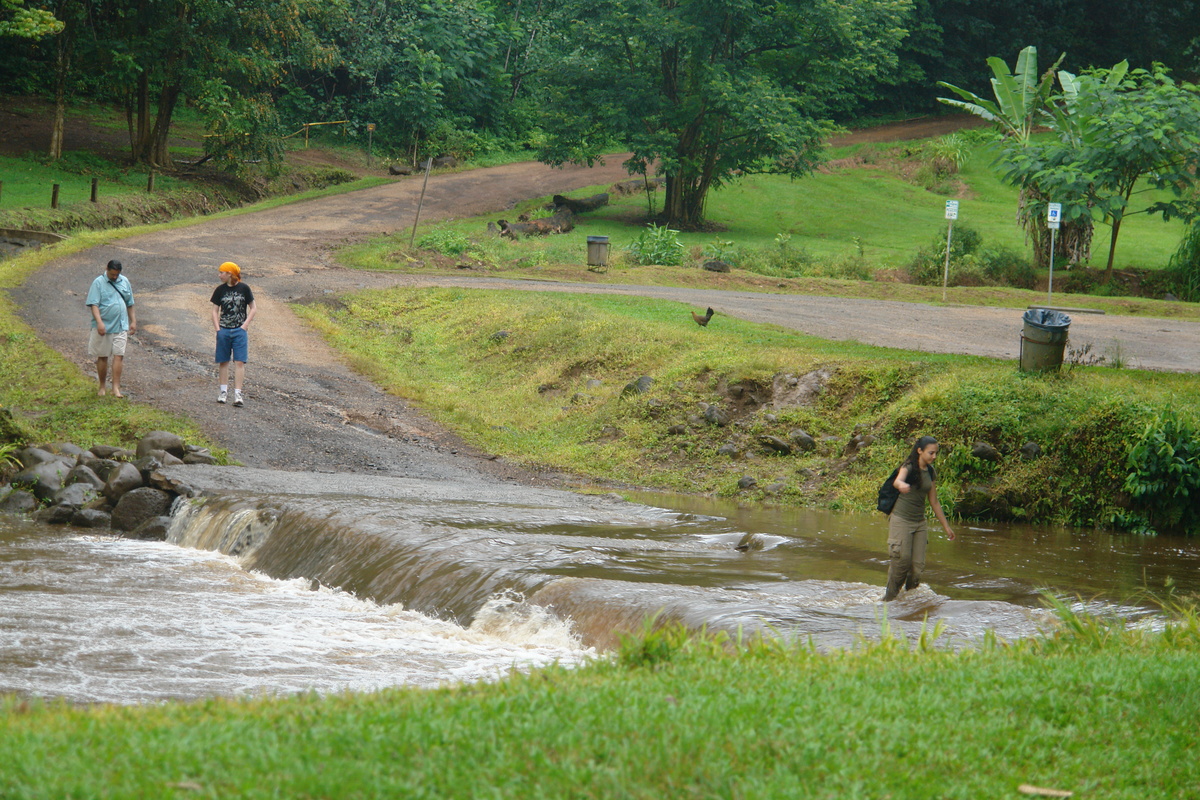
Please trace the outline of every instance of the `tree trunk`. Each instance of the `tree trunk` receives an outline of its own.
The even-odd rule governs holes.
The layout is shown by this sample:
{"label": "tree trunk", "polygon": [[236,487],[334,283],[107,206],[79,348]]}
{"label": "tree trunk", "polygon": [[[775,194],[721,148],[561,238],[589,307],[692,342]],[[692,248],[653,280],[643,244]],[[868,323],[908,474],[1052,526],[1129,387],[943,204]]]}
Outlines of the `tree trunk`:
{"label": "tree trunk", "polygon": [[[1049,269],[1051,233],[1046,225],[1045,215],[1040,210],[1049,198],[1031,183],[1021,187],[1018,203],[1017,220],[1025,232],[1027,241],[1032,244],[1034,264],[1037,269]],[[1083,218],[1063,222],[1055,239],[1055,264],[1068,266],[1086,263],[1090,260],[1091,249],[1094,227],[1091,219]]]}
{"label": "tree trunk", "polygon": [[169,152],[169,132],[174,109],[182,90],[179,85],[163,87],[160,96],[155,123],[150,139],[149,156],[147,163],[153,166],[166,169],[172,168],[173,164]]}

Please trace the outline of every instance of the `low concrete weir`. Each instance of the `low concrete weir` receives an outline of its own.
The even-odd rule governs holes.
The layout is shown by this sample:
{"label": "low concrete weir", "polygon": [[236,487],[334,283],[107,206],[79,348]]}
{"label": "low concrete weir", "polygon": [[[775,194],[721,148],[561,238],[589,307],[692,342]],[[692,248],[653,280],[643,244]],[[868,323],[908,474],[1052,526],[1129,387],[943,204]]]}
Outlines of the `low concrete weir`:
{"label": "low concrete weir", "polygon": [[[989,629],[1008,639],[1032,634],[1046,618],[1042,611],[995,599],[954,602],[925,587],[884,609],[878,585],[862,581],[830,580],[791,574],[778,558],[749,558],[732,547],[743,535],[721,518],[679,513],[602,496],[484,484],[476,486],[355,476],[273,472],[238,468],[176,467],[170,474],[204,493],[177,512],[168,540],[183,546],[220,551],[237,558],[244,567],[280,579],[304,578],[382,604],[394,604],[468,627],[493,599],[511,594],[548,610],[568,624],[584,645],[605,650],[617,644],[621,635],[640,631],[648,621],[678,621],[691,628],[725,632],[733,636],[761,633],[812,640],[820,647],[846,647],[881,634],[886,613],[893,632],[918,635],[923,625],[945,622],[947,644],[962,646]],[[808,546],[803,538],[763,535],[765,550],[802,551]],[[872,556],[841,547],[821,558],[853,563]]]}

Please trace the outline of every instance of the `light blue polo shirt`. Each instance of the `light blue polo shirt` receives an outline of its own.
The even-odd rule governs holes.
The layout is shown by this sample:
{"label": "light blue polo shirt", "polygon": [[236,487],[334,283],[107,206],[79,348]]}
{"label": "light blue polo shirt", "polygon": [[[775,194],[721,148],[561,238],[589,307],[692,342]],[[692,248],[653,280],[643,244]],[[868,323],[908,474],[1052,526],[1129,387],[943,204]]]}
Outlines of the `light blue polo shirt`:
{"label": "light blue polo shirt", "polygon": [[[85,305],[98,307],[101,318],[109,335],[129,330],[128,307],[135,305],[131,284],[124,275],[119,275],[116,281],[109,281],[106,274],[101,274],[93,282],[89,290]],[[93,316],[91,326],[96,329],[96,322]]]}

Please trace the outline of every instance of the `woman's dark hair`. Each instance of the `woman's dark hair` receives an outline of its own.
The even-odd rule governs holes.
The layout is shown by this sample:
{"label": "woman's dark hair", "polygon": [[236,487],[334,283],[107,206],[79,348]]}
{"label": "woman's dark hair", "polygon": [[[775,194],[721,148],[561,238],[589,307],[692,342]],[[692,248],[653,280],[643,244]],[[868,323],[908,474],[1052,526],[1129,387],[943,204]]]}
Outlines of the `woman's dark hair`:
{"label": "woman's dark hair", "polygon": [[[932,444],[938,444],[936,437],[926,435],[919,438],[915,443],[910,453],[902,465],[909,468],[909,475],[910,479],[908,483],[913,483],[911,477],[920,469],[919,455],[919,451]],[[929,469],[931,480],[936,480],[936,475],[931,465]]]}

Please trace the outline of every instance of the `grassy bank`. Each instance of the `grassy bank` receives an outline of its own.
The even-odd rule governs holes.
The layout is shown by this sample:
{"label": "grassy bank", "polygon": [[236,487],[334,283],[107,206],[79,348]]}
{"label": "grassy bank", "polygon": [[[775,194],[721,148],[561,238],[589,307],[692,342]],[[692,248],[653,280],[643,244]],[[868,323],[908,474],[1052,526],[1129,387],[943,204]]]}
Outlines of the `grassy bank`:
{"label": "grassy bank", "polygon": [[618,657],[571,671],[553,668],[487,685],[326,697],[209,701],[153,706],[84,708],[0,699],[0,795],[9,800],[76,797],[405,798],[948,798],[1019,798],[1028,784],[1100,800],[1192,797],[1200,786],[1200,755],[1193,732],[1200,705],[1200,634],[1193,614],[1161,634],[1132,631],[1068,616],[1057,634],[1008,646],[990,642],[979,650],[949,653],[928,646],[935,636],[907,644],[889,638],[853,652],[820,655],[807,648],[757,644],[732,651],[667,630],[625,645]]}
{"label": "grassy bank", "polygon": [[[683,305],[636,298],[444,289],[366,292],[300,311],[362,370],[391,391],[415,400],[441,421],[484,449],[537,468],[546,466],[602,481],[813,504],[852,511],[872,508],[877,484],[899,460],[915,433],[932,433],[946,445],[940,465],[943,506],[971,515],[1106,526],[1136,503],[1123,491],[1129,447],[1158,416],[1176,408],[1193,419],[1200,406],[1200,386],[1193,376],[1069,365],[1060,375],[1022,374],[1014,363],[973,357],[921,353],[822,340],[727,318],[711,328],[697,328]],[[789,378],[815,377],[821,388],[807,403],[788,402]],[[1002,454],[998,462],[983,461],[969,453],[975,441],[987,442]],[[799,428],[815,439],[815,450],[803,451],[793,435]],[[846,447],[854,435],[873,437],[873,442],[853,453]],[[1028,441],[1037,444],[1044,456],[1027,460],[1019,451]],[[744,475],[757,481],[751,489],[738,487]],[[785,455],[769,436],[791,446]]]}

